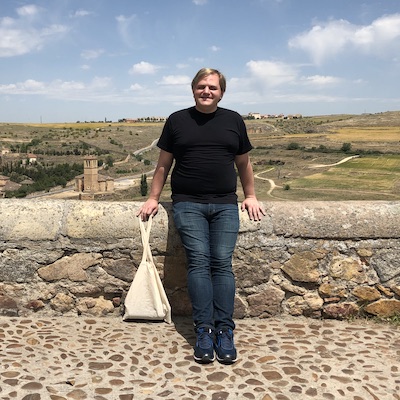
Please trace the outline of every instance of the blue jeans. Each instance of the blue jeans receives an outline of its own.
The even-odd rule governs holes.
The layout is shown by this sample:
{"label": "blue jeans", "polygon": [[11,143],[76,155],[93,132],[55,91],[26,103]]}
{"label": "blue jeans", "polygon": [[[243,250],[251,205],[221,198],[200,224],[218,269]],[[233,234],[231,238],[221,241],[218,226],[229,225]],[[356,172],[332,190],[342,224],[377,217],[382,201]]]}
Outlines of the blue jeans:
{"label": "blue jeans", "polygon": [[234,204],[205,204],[190,202],[177,202],[173,207],[174,221],[186,253],[188,267],[187,271],[188,289],[193,311],[193,319],[195,327],[204,327],[218,330],[224,328],[235,328],[233,318],[235,291],[235,280],[232,268],[232,256],[235,248],[239,227],[239,219],[238,206]]}

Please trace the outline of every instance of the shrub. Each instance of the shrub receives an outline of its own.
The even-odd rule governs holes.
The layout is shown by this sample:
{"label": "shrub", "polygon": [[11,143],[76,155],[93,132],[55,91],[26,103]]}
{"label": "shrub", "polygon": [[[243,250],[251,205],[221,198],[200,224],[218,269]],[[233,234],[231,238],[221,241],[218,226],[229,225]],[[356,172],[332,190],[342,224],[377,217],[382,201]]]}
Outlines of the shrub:
{"label": "shrub", "polygon": [[287,149],[288,150],[296,150],[300,148],[300,145],[299,144],[295,142],[292,142],[288,144]]}

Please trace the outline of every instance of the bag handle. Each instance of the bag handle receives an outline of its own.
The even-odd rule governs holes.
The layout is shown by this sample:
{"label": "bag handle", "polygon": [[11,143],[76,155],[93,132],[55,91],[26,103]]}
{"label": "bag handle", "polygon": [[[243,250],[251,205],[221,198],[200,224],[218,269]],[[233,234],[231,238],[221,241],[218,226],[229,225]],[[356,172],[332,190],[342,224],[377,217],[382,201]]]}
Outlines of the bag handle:
{"label": "bag handle", "polygon": [[150,214],[150,216],[147,223],[147,230],[145,224],[139,216],[139,223],[143,248],[142,262],[149,261],[153,263],[153,259],[150,246],[149,244],[150,238],[150,232],[151,230],[153,217]]}

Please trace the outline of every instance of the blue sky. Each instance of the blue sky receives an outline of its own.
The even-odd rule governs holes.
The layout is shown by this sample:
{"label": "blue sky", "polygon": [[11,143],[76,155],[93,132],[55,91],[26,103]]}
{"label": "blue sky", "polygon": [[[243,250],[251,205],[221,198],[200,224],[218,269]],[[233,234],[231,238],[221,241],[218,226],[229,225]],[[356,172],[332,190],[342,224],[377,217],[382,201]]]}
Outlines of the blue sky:
{"label": "blue sky", "polygon": [[155,116],[167,116],[173,111],[193,105],[190,82],[195,73],[204,66],[220,69],[227,77],[227,91],[220,105],[242,113],[325,115],[323,114],[378,112],[400,109],[400,0],[112,0],[0,0],[0,122],[68,122]]}

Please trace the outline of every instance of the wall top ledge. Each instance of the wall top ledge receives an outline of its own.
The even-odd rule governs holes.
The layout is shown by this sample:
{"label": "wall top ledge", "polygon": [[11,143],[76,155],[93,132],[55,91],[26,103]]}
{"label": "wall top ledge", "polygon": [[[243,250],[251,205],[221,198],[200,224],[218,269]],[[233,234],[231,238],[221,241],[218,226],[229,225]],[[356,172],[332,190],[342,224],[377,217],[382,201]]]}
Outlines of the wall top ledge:
{"label": "wall top ledge", "polygon": [[[36,241],[51,240],[58,240],[61,235],[74,239],[116,239],[137,237],[139,229],[136,214],[142,202],[114,202],[62,200],[0,199],[0,240],[5,241],[30,240]],[[322,201],[300,202],[284,201],[286,202],[262,202],[267,214],[261,222],[253,222],[249,220],[246,213],[240,213],[241,221],[241,231],[255,231],[264,235],[324,239],[371,238],[399,239],[400,235],[400,202],[374,201],[356,201],[332,202]],[[171,219],[171,202],[161,203],[159,213],[153,222],[153,230],[163,237],[169,229],[173,229]]]}

